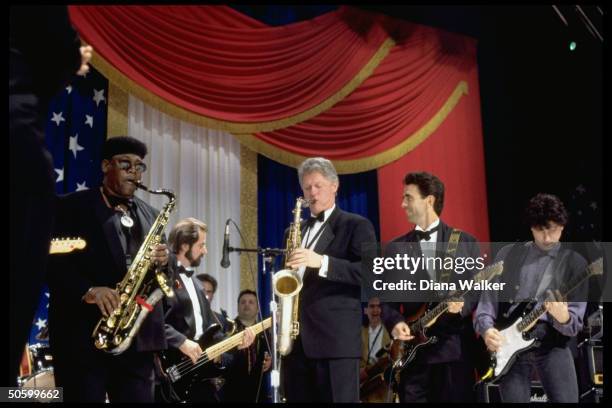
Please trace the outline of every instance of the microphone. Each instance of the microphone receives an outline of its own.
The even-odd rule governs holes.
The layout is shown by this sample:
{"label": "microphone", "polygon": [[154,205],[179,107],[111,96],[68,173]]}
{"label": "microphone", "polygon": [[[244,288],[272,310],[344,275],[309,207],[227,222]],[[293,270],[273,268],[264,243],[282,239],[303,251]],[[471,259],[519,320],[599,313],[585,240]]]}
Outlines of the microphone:
{"label": "microphone", "polygon": [[224,239],[222,253],[222,259],[220,263],[221,267],[226,268],[230,267],[229,252],[229,228],[231,219],[227,219],[225,227]]}

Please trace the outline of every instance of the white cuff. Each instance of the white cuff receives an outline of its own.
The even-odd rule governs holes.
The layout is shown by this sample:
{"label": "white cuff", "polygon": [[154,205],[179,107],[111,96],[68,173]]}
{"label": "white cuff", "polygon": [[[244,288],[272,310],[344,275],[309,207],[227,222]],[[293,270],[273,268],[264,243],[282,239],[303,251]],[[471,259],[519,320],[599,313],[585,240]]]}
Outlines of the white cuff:
{"label": "white cuff", "polygon": [[327,255],[323,255],[322,261],[321,262],[321,266],[319,270],[318,274],[320,277],[327,278],[327,274],[328,270],[329,259]]}

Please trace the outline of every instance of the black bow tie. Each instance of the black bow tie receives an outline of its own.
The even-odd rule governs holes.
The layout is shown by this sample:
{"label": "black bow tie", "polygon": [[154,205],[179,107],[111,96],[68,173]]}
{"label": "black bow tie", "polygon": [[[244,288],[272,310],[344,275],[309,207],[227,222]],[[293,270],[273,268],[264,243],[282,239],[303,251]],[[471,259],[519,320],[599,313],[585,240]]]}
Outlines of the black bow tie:
{"label": "black bow tie", "polygon": [[189,278],[191,278],[194,273],[194,270],[192,269],[187,269],[183,266],[181,265],[179,268],[179,272],[180,274],[184,274]]}
{"label": "black bow tie", "polygon": [[311,216],[306,222],[306,228],[312,228],[314,225],[316,221],[318,221],[323,222],[325,217],[324,214],[324,212],[320,212],[317,216]]}
{"label": "black bow tie", "polygon": [[415,228],[414,232],[418,241],[422,240],[426,240],[429,241],[432,233],[438,230],[439,225],[427,231],[417,230]]}

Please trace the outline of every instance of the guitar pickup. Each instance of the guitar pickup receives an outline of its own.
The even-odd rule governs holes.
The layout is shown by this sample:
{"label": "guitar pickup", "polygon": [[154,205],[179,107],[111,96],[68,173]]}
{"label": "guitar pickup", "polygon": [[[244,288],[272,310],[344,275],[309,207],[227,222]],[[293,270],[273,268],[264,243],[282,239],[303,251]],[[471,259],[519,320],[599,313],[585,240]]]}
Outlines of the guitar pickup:
{"label": "guitar pickup", "polygon": [[176,366],[174,366],[165,371],[167,372],[166,373],[172,383],[174,383],[178,381],[182,376],[181,375],[178,371]]}

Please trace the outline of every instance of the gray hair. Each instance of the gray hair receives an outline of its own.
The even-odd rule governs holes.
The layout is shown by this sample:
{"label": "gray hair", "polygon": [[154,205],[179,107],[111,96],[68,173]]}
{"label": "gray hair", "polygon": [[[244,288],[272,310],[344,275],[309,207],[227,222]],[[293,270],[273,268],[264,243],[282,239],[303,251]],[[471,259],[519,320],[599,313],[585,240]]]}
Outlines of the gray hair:
{"label": "gray hair", "polygon": [[331,161],[322,157],[317,157],[313,158],[309,158],[302,162],[298,168],[298,176],[301,185],[303,180],[304,175],[308,174],[312,172],[318,172],[326,178],[332,182],[339,184],[339,179],[336,170]]}

